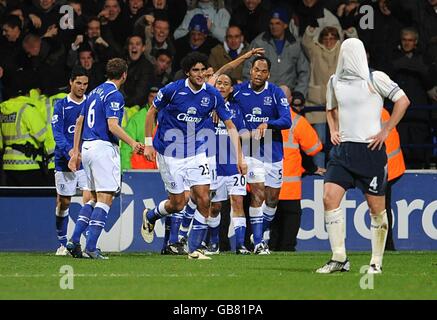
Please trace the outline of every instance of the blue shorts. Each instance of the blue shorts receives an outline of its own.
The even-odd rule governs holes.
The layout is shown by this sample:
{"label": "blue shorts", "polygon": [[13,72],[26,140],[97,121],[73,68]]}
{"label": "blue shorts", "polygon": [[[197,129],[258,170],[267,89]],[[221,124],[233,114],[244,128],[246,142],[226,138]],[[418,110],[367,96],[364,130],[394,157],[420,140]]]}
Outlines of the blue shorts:
{"label": "blue shorts", "polygon": [[345,190],[356,187],[368,194],[378,196],[384,196],[387,182],[387,157],[385,149],[385,145],[379,150],[372,150],[366,147],[369,145],[365,143],[344,142],[339,145],[333,147],[330,152],[330,159],[327,165],[327,170],[324,181],[325,183],[329,182],[337,184],[344,188]]}

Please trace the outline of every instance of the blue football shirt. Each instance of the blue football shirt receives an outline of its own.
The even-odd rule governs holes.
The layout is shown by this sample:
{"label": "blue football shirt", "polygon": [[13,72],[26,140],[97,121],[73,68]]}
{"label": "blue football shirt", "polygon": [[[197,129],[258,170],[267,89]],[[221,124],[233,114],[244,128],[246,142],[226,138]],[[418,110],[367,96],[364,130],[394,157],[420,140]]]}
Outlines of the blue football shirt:
{"label": "blue football shirt", "polygon": [[83,107],[86,103],[86,97],[83,98],[82,102],[78,103],[73,100],[68,96],[57,101],[54,106],[54,111],[52,119],[52,126],[54,138],[56,144],[54,153],[55,169],[56,171],[69,172],[68,163],[70,157],[68,153],[73,147],[74,133],[76,121]]}
{"label": "blue football shirt", "polygon": [[[237,166],[237,156],[235,153],[235,148],[232,143],[227,129],[223,121],[219,121],[219,123],[215,126],[216,144],[216,164],[217,176],[231,176],[239,173]],[[225,102],[232,116],[231,119],[239,132],[245,129],[244,118],[237,104],[233,102]]]}
{"label": "blue football shirt", "polygon": [[251,138],[251,143],[242,145],[244,154],[254,157],[265,162],[273,163],[283,160],[283,147],[281,130],[291,128],[291,119],[288,101],[281,89],[272,83],[266,82],[264,88],[258,93],[251,88],[249,80],[245,82],[234,86],[234,98],[244,116],[246,128],[251,131],[256,129],[261,123],[268,123],[268,129],[271,129],[271,144],[265,138],[258,142]]}
{"label": "blue football shirt", "polygon": [[108,118],[117,118],[119,125],[121,125],[124,109],[124,98],[113,82],[107,81],[97,87],[90,92],[88,96],[87,101],[80,114],[84,116],[84,122],[82,139],[87,141],[98,140],[108,141],[117,145],[119,139],[110,132],[107,121]]}
{"label": "blue football shirt", "polygon": [[204,145],[207,140],[206,136],[210,136],[213,141],[215,141],[215,136],[208,121],[211,113],[214,109],[221,120],[225,121],[230,119],[231,115],[225,104],[224,100],[216,88],[206,83],[197,91],[193,91],[188,84],[188,79],[175,81],[169,84],[159,91],[153,102],[158,111],[158,117],[159,123],[157,132],[154,137],[153,142],[153,146],[160,154],[173,157],[180,158],[190,157],[205,151]]}

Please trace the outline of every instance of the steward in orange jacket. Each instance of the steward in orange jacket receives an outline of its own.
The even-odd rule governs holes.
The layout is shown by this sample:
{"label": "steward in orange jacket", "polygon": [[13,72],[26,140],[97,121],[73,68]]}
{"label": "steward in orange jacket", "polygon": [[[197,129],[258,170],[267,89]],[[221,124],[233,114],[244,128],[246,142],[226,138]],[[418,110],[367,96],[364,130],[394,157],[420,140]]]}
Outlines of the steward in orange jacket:
{"label": "steward in orange jacket", "polygon": [[290,129],[282,131],[284,152],[283,167],[283,179],[275,218],[272,223],[270,236],[269,247],[275,251],[294,251],[295,249],[297,234],[299,230],[302,210],[300,201],[302,196],[302,174],[306,171],[302,164],[302,153],[307,156],[313,156],[322,150],[323,146],[318,137],[316,132],[304,116],[297,113],[291,107],[292,126]]}
{"label": "steward in orange jacket", "polygon": [[[389,228],[388,231],[386,245],[386,250],[395,250],[393,239],[392,230],[392,226],[391,203],[391,193],[392,187],[401,177],[404,173],[406,169],[403,154],[401,148],[400,137],[395,127],[389,134],[385,142],[387,156],[388,160],[387,165],[388,177],[388,181],[385,194],[386,206],[388,221]],[[382,121],[383,123],[387,122],[390,118],[389,112],[386,109],[382,109]]]}

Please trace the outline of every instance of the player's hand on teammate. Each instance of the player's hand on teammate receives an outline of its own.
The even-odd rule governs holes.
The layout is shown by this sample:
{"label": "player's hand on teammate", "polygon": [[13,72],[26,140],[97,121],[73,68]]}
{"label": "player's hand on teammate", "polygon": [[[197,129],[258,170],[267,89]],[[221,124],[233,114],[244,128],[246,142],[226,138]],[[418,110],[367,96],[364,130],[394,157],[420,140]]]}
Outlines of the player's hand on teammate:
{"label": "player's hand on teammate", "polygon": [[268,125],[267,123],[263,123],[258,126],[259,127],[255,130],[254,134],[254,138],[257,140],[261,140],[265,135],[265,133],[268,127]]}
{"label": "player's hand on teammate", "polygon": [[140,155],[144,153],[144,146],[145,148],[144,144],[137,142],[136,142],[132,145],[133,151],[136,154],[140,154]]}
{"label": "player's hand on teammate", "polygon": [[[68,167],[72,172],[76,172],[80,166],[81,158],[81,154],[79,153],[75,153],[71,150],[70,149],[71,153],[71,157],[68,163]],[[69,153],[70,155],[70,152]]]}
{"label": "player's hand on teammate", "polygon": [[239,160],[237,166],[238,166],[238,170],[241,175],[246,175],[248,170],[248,166],[245,160],[244,159],[240,159],[242,160]]}
{"label": "player's hand on teammate", "polygon": [[381,149],[385,142],[389,134],[389,130],[384,126],[379,133],[369,138],[371,141],[368,146],[372,151],[376,149],[381,150]]}
{"label": "player's hand on teammate", "polygon": [[339,131],[331,131],[330,133],[331,139],[331,143],[334,145],[339,145],[341,142],[341,136]]}
{"label": "player's hand on teammate", "polygon": [[156,152],[153,146],[144,146],[144,151],[143,153],[147,160],[151,161],[155,161],[156,156]]}

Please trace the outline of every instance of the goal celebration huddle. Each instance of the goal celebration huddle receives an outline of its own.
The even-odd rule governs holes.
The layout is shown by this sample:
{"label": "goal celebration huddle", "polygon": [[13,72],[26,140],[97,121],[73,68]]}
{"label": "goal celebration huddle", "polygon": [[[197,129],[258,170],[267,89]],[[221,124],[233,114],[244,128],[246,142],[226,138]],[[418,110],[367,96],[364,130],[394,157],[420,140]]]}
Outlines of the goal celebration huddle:
{"label": "goal celebration huddle", "polygon": [[[186,79],[174,81],[159,90],[145,118],[145,143],[133,140],[122,127],[124,100],[119,90],[127,76],[127,63],[118,57],[107,62],[106,71],[108,79],[85,97],[83,88],[88,82],[87,73],[75,68],[70,78],[71,93],[56,105],[52,123],[56,142],[55,161],[57,165],[57,231],[62,250],[77,258],[108,259],[96,246],[104,227],[112,201],[121,188],[119,141],[123,141],[132,147],[134,153],[142,155],[149,161],[156,161],[167,195],[154,209],[144,211],[140,233],[145,241],[151,244],[155,235],[154,230],[157,220],[164,219],[166,227],[163,249],[173,254],[187,255],[189,259],[207,260],[219,252],[219,229],[223,201],[230,200],[230,216],[235,232],[236,254],[270,255],[269,235],[275,215],[282,211],[281,201],[291,195],[289,185],[300,181],[301,171],[291,159],[291,155],[312,156],[323,148],[314,129],[299,137],[297,129],[307,124],[305,118],[299,114],[299,99],[288,91],[270,82],[271,62],[260,48],[251,50],[240,59],[212,72],[204,54],[193,52],[184,57],[180,64]],[[387,158],[384,143],[390,132],[402,118],[409,104],[404,91],[384,73],[369,69],[363,44],[359,39],[347,39],[342,43],[336,71],[327,84],[327,119],[332,147],[324,178],[324,215],[332,256],[324,266],[313,266],[317,274],[350,271],[350,262],[346,254],[344,213],[339,204],[348,189],[356,187],[362,191],[370,208],[372,249],[368,273],[381,273],[388,223],[384,197],[387,180]],[[76,186],[82,187],[84,205],[80,211],[72,237],[66,238],[66,218],[70,199],[75,193]],[[227,71],[250,57],[250,80],[237,84]],[[381,115],[386,97],[395,104],[389,121],[381,124]],[[247,250],[245,239],[248,232],[254,250]],[[86,236],[86,247],[82,248],[79,241],[82,234]],[[75,123],[74,133],[61,130]],[[250,199],[248,210],[243,204],[246,194]],[[289,172],[299,169],[295,177]],[[301,200],[296,200],[299,209]]]}

